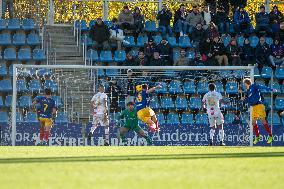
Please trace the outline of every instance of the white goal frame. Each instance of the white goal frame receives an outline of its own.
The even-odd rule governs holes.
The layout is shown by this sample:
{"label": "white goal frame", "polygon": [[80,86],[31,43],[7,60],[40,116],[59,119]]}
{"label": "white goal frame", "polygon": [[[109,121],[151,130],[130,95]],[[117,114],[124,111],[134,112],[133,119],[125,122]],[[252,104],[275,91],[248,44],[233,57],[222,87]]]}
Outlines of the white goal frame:
{"label": "white goal frame", "polygon": [[[250,71],[250,77],[252,81],[253,84],[254,82],[254,67],[252,66],[220,66],[222,67],[216,66],[162,66],[164,67],[158,66],[96,66],[74,65],[32,65],[14,64],[13,67],[13,80],[12,87],[13,85],[12,104],[12,119],[11,134],[11,138],[12,146],[16,146],[16,119],[17,97],[17,69],[19,68],[23,69],[24,68],[30,68],[39,69],[43,68],[48,69],[85,69],[89,70],[104,69],[123,69],[128,70],[126,69],[147,70],[178,70],[176,71],[191,70],[195,71],[202,70],[206,71],[215,70],[246,70]],[[252,115],[252,109],[250,106],[250,124],[249,122],[250,134],[249,138],[250,142],[250,146],[253,146],[253,137],[252,118],[251,113]]]}

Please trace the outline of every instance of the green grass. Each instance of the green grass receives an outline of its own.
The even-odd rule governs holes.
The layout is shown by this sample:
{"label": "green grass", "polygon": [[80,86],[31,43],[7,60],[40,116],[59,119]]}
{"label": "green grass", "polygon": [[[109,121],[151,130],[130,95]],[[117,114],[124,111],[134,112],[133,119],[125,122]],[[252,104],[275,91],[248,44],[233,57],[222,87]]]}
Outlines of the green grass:
{"label": "green grass", "polygon": [[213,188],[238,189],[252,188],[279,189],[284,187],[284,148],[264,148],[216,147],[105,147],[0,147],[0,188],[43,189],[47,188],[53,189],[57,188],[66,189],[81,189],[93,188],[98,189],[111,188],[115,189],[120,188],[126,189],[153,188],[157,189],[179,188],[190,189],[188,188],[203,189]]}

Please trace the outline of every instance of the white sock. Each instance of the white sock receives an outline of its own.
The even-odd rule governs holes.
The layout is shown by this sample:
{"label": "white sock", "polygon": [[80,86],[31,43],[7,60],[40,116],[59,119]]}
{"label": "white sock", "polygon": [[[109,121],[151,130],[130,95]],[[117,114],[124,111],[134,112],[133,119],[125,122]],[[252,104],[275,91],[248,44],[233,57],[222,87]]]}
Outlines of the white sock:
{"label": "white sock", "polygon": [[219,130],[219,135],[220,141],[223,141],[224,139],[224,130],[222,129]]}
{"label": "white sock", "polygon": [[97,127],[98,126],[95,126],[93,125],[90,130],[91,133],[93,134]]}
{"label": "white sock", "polygon": [[215,129],[210,129],[210,140],[214,141],[213,140],[214,135],[215,133]]}
{"label": "white sock", "polygon": [[109,128],[107,128],[109,127],[105,128],[105,142],[109,143]]}

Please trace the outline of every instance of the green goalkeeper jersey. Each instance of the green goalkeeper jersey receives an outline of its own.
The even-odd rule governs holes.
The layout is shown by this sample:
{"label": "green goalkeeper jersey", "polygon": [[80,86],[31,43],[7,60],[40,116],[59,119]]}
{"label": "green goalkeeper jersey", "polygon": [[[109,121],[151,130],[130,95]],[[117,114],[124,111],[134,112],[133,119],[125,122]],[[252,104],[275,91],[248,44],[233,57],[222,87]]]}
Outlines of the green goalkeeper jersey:
{"label": "green goalkeeper jersey", "polygon": [[136,132],[138,132],[142,129],[139,126],[138,121],[137,112],[134,108],[133,111],[129,112],[128,109],[126,109],[121,112],[120,119],[121,119],[125,118],[126,122],[124,127],[125,127],[130,130],[132,130]]}

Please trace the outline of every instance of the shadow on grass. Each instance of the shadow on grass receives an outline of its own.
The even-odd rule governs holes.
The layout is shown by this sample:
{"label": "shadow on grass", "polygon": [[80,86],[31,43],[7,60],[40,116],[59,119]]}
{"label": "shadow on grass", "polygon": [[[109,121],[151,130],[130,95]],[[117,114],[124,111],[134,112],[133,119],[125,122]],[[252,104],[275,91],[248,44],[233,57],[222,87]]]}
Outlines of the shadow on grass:
{"label": "shadow on grass", "polygon": [[142,155],[135,155],[113,156],[86,156],[64,157],[50,157],[28,158],[12,158],[0,159],[0,164],[24,163],[51,163],[72,162],[88,162],[111,161],[130,161],[137,160],[135,161],[144,160],[142,161],[149,160],[171,160],[194,159],[208,159],[231,158],[263,158],[280,157],[284,157],[284,152],[259,152],[257,153],[225,153],[203,154],[176,154]]}

